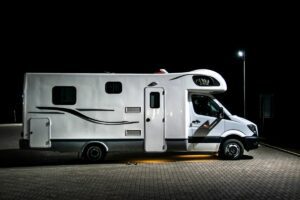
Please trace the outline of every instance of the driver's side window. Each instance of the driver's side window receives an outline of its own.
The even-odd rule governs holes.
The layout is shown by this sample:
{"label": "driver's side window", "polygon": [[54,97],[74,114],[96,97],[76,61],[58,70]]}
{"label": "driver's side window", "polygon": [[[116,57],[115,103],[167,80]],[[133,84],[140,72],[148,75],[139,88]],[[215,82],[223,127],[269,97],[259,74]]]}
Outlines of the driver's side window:
{"label": "driver's side window", "polygon": [[192,95],[192,100],[193,106],[195,113],[196,113],[200,115],[204,115],[208,116],[217,117],[220,108],[219,107],[212,99],[207,96],[201,95]]}

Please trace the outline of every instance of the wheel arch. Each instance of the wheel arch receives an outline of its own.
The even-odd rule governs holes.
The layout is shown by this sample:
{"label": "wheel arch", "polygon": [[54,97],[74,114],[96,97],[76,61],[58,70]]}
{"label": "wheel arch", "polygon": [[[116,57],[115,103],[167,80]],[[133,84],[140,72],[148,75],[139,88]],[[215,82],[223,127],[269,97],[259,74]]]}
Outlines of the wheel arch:
{"label": "wheel arch", "polygon": [[220,149],[221,149],[224,142],[229,139],[235,139],[239,140],[243,145],[244,150],[245,148],[245,142],[244,137],[245,139],[245,134],[240,131],[236,130],[231,130],[224,132],[221,136],[221,140],[218,151],[220,151]]}
{"label": "wheel arch", "polygon": [[242,138],[246,136],[244,133],[238,130],[229,130],[225,132],[220,136],[223,138],[227,138],[225,137],[232,136],[233,135],[238,136]]}
{"label": "wheel arch", "polygon": [[104,148],[105,152],[108,152],[109,150],[108,146],[103,142],[97,141],[88,141],[90,142],[86,142],[82,147],[80,153],[80,157],[83,155],[87,147],[94,144],[103,148]]}

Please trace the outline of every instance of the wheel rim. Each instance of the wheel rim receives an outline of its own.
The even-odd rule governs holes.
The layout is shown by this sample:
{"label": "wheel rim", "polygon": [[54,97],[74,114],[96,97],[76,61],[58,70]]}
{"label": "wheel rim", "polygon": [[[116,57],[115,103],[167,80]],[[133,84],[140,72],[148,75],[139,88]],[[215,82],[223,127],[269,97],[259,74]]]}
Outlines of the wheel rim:
{"label": "wheel rim", "polygon": [[91,160],[96,161],[94,160],[99,160],[101,158],[102,154],[102,152],[100,148],[95,146],[93,146],[89,148],[87,152],[88,159]]}
{"label": "wheel rim", "polygon": [[225,151],[225,155],[231,158],[237,158],[240,154],[240,152],[241,150],[239,145],[235,143],[230,143],[226,146]]}

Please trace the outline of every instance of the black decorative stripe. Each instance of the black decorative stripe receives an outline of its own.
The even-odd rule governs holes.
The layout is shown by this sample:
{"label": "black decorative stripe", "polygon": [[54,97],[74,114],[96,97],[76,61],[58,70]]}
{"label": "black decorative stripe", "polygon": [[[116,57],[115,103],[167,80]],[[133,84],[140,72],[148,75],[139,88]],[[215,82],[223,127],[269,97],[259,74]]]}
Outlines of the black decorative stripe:
{"label": "black decorative stripe", "polygon": [[219,123],[222,119],[220,118],[218,118],[215,120],[210,124],[209,125],[209,120],[208,120],[204,123],[195,131],[194,136],[198,136],[196,137],[203,136],[207,136],[212,129],[219,124]]}
{"label": "black decorative stripe", "polygon": [[220,143],[222,139],[221,137],[217,136],[200,137],[193,136],[195,137],[189,137],[188,140],[189,143]]}
{"label": "black decorative stripe", "polygon": [[63,114],[65,113],[57,112],[35,112],[31,111],[27,113],[38,114]]}
{"label": "black decorative stripe", "polygon": [[154,86],[158,84],[155,82],[151,82],[153,83],[148,84],[148,86]]}
{"label": "black decorative stripe", "polygon": [[213,121],[210,125],[209,129],[211,130],[223,119],[221,118],[217,118],[217,119]]}
{"label": "black decorative stripe", "polygon": [[80,118],[93,123],[105,125],[122,125],[127,124],[140,123],[137,121],[121,121],[113,122],[103,121],[91,118],[75,110],[67,108],[55,107],[37,107],[38,109],[47,110],[56,110],[66,112],[74,115]]}
{"label": "black decorative stripe", "polygon": [[171,138],[167,139],[164,140],[168,141],[183,141],[188,139],[185,138]]}
{"label": "black decorative stripe", "polygon": [[175,80],[185,76],[191,75],[195,75],[193,74],[184,74],[186,75],[181,75],[173,78],[169,80]]}
{"label": "black decorative stripe", "polygon": [[85,108],[78,108],[75,110],[82,111],[115,111],[112,109],[99,109]]}

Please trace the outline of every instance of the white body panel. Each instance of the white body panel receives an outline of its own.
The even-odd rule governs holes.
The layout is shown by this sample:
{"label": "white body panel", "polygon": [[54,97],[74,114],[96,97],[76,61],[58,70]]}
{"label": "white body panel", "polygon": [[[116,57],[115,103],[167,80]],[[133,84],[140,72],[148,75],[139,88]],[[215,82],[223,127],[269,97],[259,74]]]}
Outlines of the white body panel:
{"label": "white body panel", "polygon": [[189,143],[188,147],[188,151],[194,152],[192,151],[199,152],[217,152],[219,148],[220,143]]}
{"label": "white body panel", "polygon": [[[58,141],[82,141],[86,142],[97,141],[106,145],[109,151],[112,141],[141,142],[145,151],[154,152],[162,152],[168,150],[167,140],[177,145],[176,141],[182,140],[183,148],[180,150],[191,151],[201,151],[216,152],[220,144],[211,142],[205,145],[198,144],[190,144],[189,137],[194,137],[197,130],[207,119],[209,124],[213,123],[217,118],[198,115],[194,113],[190,98],[190,94],[198,94],[207,95],[215,100],[211,94],[227,91],[226,81],[217,73],[210,70],[196,70],[188,73],[158,74],[79,74],[31,73],[25,74],[23,116],[24,122],[23,139],[30,140],[30,144],[38,148],[52,147]],[[32,128],[30,121],[36,118],[47,118],[51,124],[49,128],[49,145],[45,145],[32,142],[36,140],[29,134]],[[76,102],[71,105],[55,105],[53,102],[52,89],[57,86],[76,87]],[[218,121],[217,126],[206,135],[197,136],[220,136],[225,132],[232,129],[240,130],[245,136],[252,134],[245,124],[235,125],[240,123],[222,119]],[[149,94],[152,90],[161,93],[160,103],[161,109],[149,109]],[[105,87],[106,82],[122,82],[122,92],[117,94],[107,94]],[[205,76],[213,78],[219,84],[208,86],[200,86],[192,79],[199,76]],[[198,124],[192,124],[196,120],[203,121]],[[151,118],[150,124],[146,122],[146,118]],[[123,147],[126,151],[127,146],[122,142]],[[216,101],[217,104],[222,105]]]}

